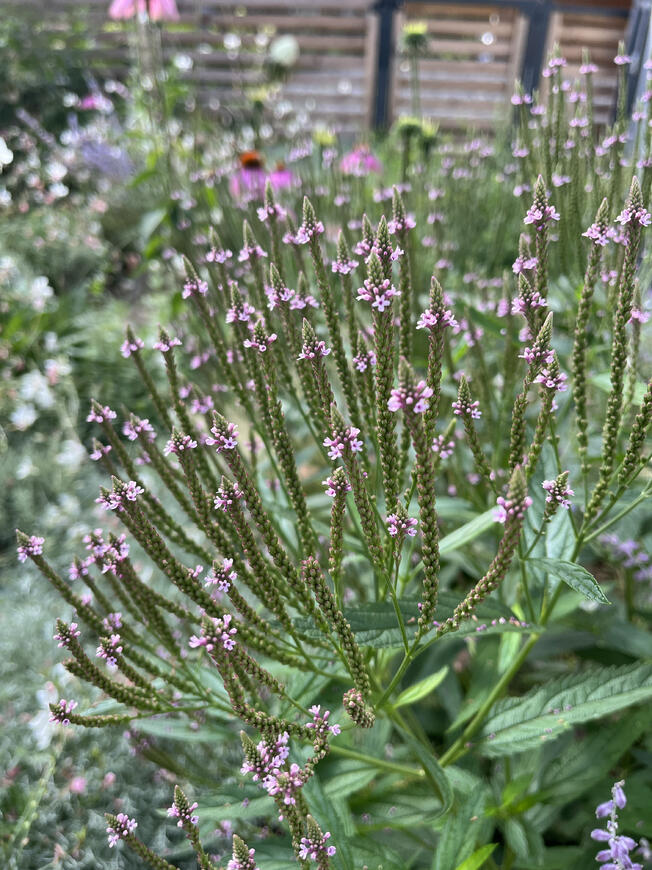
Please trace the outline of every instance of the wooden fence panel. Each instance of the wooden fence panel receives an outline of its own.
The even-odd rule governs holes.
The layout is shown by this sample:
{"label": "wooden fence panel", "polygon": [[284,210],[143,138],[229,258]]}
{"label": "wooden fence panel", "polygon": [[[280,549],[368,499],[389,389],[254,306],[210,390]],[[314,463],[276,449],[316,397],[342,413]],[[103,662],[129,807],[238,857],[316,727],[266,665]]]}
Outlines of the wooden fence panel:
{"label": "wooden fence panel", "polygon": [[[245,105],[248,91],[263,83],[261,39],[268,41],[279,35],[292,35],[299,45],[299,58],[282,89],[282,96],[306,122],[321,122],[354,134],[373,124],[379,17],[371,10],[372,0],[186,0],[177,0],[181,21],[163,27],[163,49],[167,59],[182,54],[192,59],[192,68],[184,74],[196,84],[201,100],[210,107]],[[428,24],[429,42],[427,54],[419,63],[422,114],[445,128],[472,127],[490,129],[509,116],[514,82],[521,69],[527,36],[528,18],[516,9],[480,2],[476,5],[408,1],[394,22],[397,42],[402,22],[420,20]],[[630,0],[599,0],[596,4],[577,0],[573,12],[555,12],[551,17],[547,43],[549,49],[557,42],[568,62],[567,76],[578,73],[582,47],[587,46],[600,71],[594,78],[598,122],[606,122],[613,106],[616,82],[613,61],[627,18],[599,15],[600,6],[628,8]],[[126,74],[130,58],[128,36],[130,25],[107,21],[108,0],[0,0],[0,5],[32,9],[37,15],[47,8],[47,27],[65,27],[65,12],[87,8],[90,34],[95,42],[91,60],[95,69],[116,75]],[[409,63],[398,53],[391,69],[389,120],[411,113]]]}
{"label": "wooden fence panel", "polygon": [[[525,41],[526,19],[515,10],[483,5],[473,6],[428,4],[407,2],[405,10],[406,20],[427,22],[429,41],[426,55],[419,63],[421,108],[424,115],[445,128],[473,127],[489,129],[508,115],[514,82],[520,68]],[[394,116],[411,112],[409,62],[404,59],[398,63],[392,109]]]}

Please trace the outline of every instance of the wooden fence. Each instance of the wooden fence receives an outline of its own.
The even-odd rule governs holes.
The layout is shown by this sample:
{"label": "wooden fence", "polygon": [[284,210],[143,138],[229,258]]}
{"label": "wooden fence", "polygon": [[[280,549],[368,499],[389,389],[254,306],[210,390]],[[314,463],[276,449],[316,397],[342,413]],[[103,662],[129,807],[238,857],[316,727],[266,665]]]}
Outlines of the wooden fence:
{"label": "wooden fence", "polygon": [[[546,0],[486,3],[409,0],[401,7],[393,0],[338,0],[242,0],[241,4],[220,0],[177,0],[181,19],[163,29],[163,47],[167,58],[182,54],[192,59],[192,67],[185,74],[195,82],[202,102],[215,109],[245,100],[247,91],[263,81],[261,44],[279,35],[292,35],[299,46],[299,57],[283,87],[283,97],[300,115],[350,132],[390,123],[399,115],[410,111],[409,66],[400,52],[400,31],[404,21],[425,21],[428,27],[428,49],[419,66],[422,113],[446,128],[472,127],[488,130],[509,115],[514,82],[519,76],[537,82],[544,53],[557,43],[568,60],[570,75],[578,71],[584,45],[601,70],[595,79],[599,121],[607,121],[613,106],[616,76],[613,58],[626,29],[630,0],[602,0],[591,4],[578,0],[572,5]],[[106,20],[107,0],[22,0],[21,7],[32,7],[35,12],[47,8],[49,22],[70,10],[87,6],[90,34],[96,42],[93,64],[117,76],[126,71],[129,62],[128,27]],[[0,7],[10,5],[8,0],[0,0]]]}

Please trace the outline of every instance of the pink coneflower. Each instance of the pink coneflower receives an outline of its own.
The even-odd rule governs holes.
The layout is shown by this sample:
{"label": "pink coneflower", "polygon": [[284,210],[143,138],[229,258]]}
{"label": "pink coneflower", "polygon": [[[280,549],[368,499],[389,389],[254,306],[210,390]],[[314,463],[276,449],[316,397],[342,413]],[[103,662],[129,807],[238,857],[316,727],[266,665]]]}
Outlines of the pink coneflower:
{"label": "pink coneflower", "polygon": [[358,145],[350,152],[343,157],[340,163],[340,169],[344,175],[365,176],[372,172],[379,173],[382,171],[382,164],[375,155],[371,153],[370,149],[364,145]]}
{"label": "pink coneflower", "polygon": [[284,189],[292,187],[295,181],[295,175],[281,162],[279,162],[273,171],[269,173],[268,177],[274,192],[277,192]]}
{"label": "pink coneflower", "polygon": [[179,19],[179,13],[176,4],[176,0],[113,0],[108,12],[109,17],[115,20],[126,19],[139,15],[147,15],[152,21],[167,20],[175,21]]}
{"label": "pink coneflower", "polygon": [[229,179],[229,190],[236,199],[248,201],[254,199],[263,200],[267,174],[264,168],[264,161],[261,155],[256,151],[247,151],[240,155],[240,166]]}

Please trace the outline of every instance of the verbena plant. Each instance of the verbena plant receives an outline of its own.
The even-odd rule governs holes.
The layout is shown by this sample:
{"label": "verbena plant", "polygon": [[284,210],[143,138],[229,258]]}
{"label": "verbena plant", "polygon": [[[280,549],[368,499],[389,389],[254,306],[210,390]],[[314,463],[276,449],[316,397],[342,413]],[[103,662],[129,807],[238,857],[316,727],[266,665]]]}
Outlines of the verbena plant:
{"label": "verbena plant", "polygon": [[[638,383],[641,309],[636,280],[643,229],[651,222],[635,177],[624,205],[603,200],[589,229],[564,223],[560,247],[584,245],[585,276],[578,293],[565,298],[549,285],[549,239],[560,218],[554,197],[539,175],[518,250],[514,292],[486,288],[482,307],[463,294],[451,299],[433,275],[429,295],[413,276],[425,270],[414,243],[415,222],[395,189],[390,220],[362,221],[360,237],[331,237],[306,197],[301,221],[293,222],[268,185],[258,212],[266,247],[245,221],[242,249],[235,256],[213,232],[202,262],[186,260],[182,294],[190,315],[179,336],[162,329],[154,347],[163,357],[167,386],[151,371],[143,341],[129,328],[121,353],[133,361],[153,404],[149,420],[123,411],[121,439],[114,410],[95,401],[88,418],[102,433],[92,452],[112,477],[97,501],[107,510],[107,527],[88,533],[86,555],[73,561],[70,584],[47,563],[43,538],[18,533],[19,557],[33,560],[75,612],[71,620],[58,620],[55,639],[71,654],[64,667],[106,696],[91,710],[81,712],[70,698],[51,705],[53,721],[87,727],[127,726],[131,732],[178,737],[178,758],[158,760],[204,790],[201,809],[177,786],[170,811],[203,869],[220,867],[213,832],[217,820],[236,820],[230,870],[283,867],[384,868],[567,867],[588,854],[562,834],[561,815],[603,783],[613,768],[633,770],[633,803],[643,805],[646,788],[628,754],[649,726],[652,673],[649,642],[634,582],[602,588],[588,570],[603,534],[650,496],[650,481],[640,483],[652,406],[652,388]],[[106,817],[110,846],[122,840],[155,869],[176,866],[137,838],[137,821],[123,813]],[[617,810],[626,806],[620,780],[609,803],[597,808],[608,829],[592,833],[623,863],[637,843],[618,834]],[[200,738],[215,745],[214,771],[193,771],[193,744]],[[611,291],[599,281],[601,268],[616,274]],[[607,392],[593,382],[609,366]],[[250,843],[264,824],[267,835],[254,851]],[[233,771],[239,730],[241,776]],[[186,366],[185,351],[205,363]]]}

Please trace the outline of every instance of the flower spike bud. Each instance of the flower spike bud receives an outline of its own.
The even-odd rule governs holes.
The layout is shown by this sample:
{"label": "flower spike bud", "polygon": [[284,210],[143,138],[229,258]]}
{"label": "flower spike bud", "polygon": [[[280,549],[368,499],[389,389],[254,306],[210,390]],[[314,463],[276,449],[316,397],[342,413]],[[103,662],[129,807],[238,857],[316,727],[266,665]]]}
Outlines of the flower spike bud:
{"label": "flower spike bud", "polygon": [[306,818],[307,826],[307,835],[301,838],[298,852],[299,858],[303,861],[311,860],[316,862],[318,870],[327,870],[330,866],[328,858],[333,856],[336,852],[336,846],[326,845],[331,836],[330,832],[323,834],[318,824],[309,813]]}
{"label": "flower spike bud", "polygon": [[168,810],[168,816],[179,819],[177,826],[187,829],[196,827],[199,820],[197,816],[193,815],[193,811],[197,808],[198,804],[194,803],[191,805],[187,797],[178,785],[175,785],[174,792],[174,798],[172,806]]}
{"label": "flower spike bud", "polygon": [[244,246],[248,248],[253,248],[257,245],[257,241],[249,222],[245,219],[243,222],[243,238]]}
{"label": "flower spike bud", "polygon": [[[113,847],[119,840],[124,840],[130,849],[144,862],[141,866],[147,865],[156,870],[177,870],[177,868],[159,856],[137,838],[133,833],[137,826],[137,822],[122,812],[117,815],[105,814],[109,846]],[[96,717],[83,717],[89,720]]]}
{"label": "flower spike bud", "polygon": [[373,727],[375,720],[375,714],[371,708],[365,704],[362,694],[357,688],[354,687],[344,693],[342,701],[345,712],[353,721],[358,726],[366,729]]}
{"label": "flower spike bud", "polygon": [[296,235],[296,239],[299,244],[304,244],[309,243],[312,245],[316,244],[317,236],[324,232],[324,226],[322,222],[318,221],[313,206],[306,195],[303,201],[302,215],[303,219],[302,224],[299,228]]}
{"label": "flower spike bud", "polygon": [[358,266],[358,261],[352,259],[350,250],[343,232],[340,230],[338,235],[337,246],[337,256],[332,265],[332,271],[344,276],[349,274]]}
{"label": "flower spike bud", "polygon": [[373,255],[377,257],[382,267],[382,277],[386,279],[391,279],[393,256],[393,249],[389,233],[388,225],[384,214],[380,219],[372,250]]}
{"label": "flower spike bud", "polygon": [[269,270],[269,278],[270,284],[277,295],[284,289],[284,283],[281,277],[277,267],[274,263],[271,263]]}
{"label": "flower spike bud", "polygon": [[388,225],[389,232],[397,235],[404,240],[406,235],[407,231],[415,227],[415,220],[407,214],[401,194],[397,187],[393,186],[392,209],[392,219]]}
{"label": "flower spike bud", "polygon": [[369,256],[374,246],[375,238],[375,233],[372,225],[366,213],[362,216],[362,239],[355,245],[354,252],[365,259]]}
{"label": "flower spike bud", "polygon": [[260,870],[256,865],[255,857],[255,851],[252,847],[251,850],[243,840],[234,834],[232,846],[232,857],[227,866],[227,870]]}

